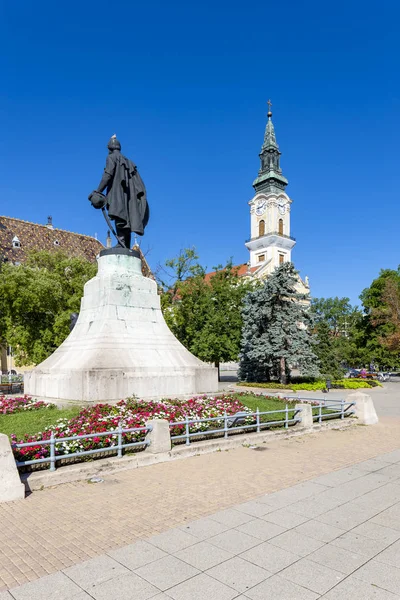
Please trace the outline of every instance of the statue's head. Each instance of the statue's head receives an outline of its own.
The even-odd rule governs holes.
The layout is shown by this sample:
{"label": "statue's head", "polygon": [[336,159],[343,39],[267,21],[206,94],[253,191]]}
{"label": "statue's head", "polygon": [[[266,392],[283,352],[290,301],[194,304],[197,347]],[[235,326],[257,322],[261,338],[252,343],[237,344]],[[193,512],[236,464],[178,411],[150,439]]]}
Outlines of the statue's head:
{"label": "statue's head", "polygon": [[114,150],[121,150],[121,145],[119,141],[117,139],[115,133],[110,139],[108,143],[107,147],[111,152]]}

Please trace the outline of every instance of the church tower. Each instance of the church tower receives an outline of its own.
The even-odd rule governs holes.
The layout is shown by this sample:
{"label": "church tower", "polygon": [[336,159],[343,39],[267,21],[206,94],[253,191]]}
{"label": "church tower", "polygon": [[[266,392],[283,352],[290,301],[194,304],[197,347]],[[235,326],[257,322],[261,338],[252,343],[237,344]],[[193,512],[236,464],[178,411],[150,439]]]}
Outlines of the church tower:
{"label": "church tower", "polygon": [[271,102],[268,101],[269,109],[263,144],[259,155],[261,163],[258,176],[253,183],[255,195],[250,201],[251,239],[245,243],[250,252],[250,269],[256,277],[263,277],[267,276],[282,263],[291,261],[291,251],[295,244],[295,240],[290,235],[290,213],[292,201],[285,191],[288,181],[283,175],[280,166],[280,158],[281,154],[276,139],[274,127],[272,121]]}

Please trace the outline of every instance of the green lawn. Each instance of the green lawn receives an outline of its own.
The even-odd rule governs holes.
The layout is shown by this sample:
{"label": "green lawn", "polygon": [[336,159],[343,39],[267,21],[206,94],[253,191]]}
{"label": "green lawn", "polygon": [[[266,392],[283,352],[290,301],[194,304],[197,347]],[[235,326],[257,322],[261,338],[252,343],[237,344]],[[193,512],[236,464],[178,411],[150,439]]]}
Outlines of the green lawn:
{"label": "green lawn", "polygon": [[[258,407],[260,412],[264,412],[278,410],[284,410],[286,406],[285,400],[280,400],[275,398],[265,397],[258,395],[249,394],[247,395],[235,395],[244,405],[248,407],[255,413]],[[260,419],[263,422],[285,420],[285,412],[282,413],[277,413],[270,415],[262,415]],[[293,412],[296,402],[288,403],[289,409],[289,418],[293,418]],[[312,411],[313,415],[319,415],[319,408],[313,407]],[[333,411],[326,409],[322,409],[322,415],[328,415]],[[337,410],[340,410],[339,406]]]}
{"label": "green lawn", "polygon": [[71,418],[77,415],[81,409],[79,406],[66,409],[49,408],[31,411],[21,412],[9,415],[0,415],[0,432],[7,435],[16,434],[18,439],[22,439],[24,434],[34,434],[40,432],[47,427],[55,424],[58,419],[63,418]]}

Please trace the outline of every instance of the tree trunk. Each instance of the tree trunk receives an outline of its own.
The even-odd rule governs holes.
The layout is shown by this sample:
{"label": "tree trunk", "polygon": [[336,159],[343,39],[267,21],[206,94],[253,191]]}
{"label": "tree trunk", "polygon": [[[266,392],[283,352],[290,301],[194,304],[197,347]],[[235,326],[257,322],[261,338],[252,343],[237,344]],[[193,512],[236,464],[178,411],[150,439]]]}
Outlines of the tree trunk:
{"label": "tree trunk", "polygon": [[280,380],[281,384],[287,384],[286,364],[285,358],[282,357],[280,360]]}

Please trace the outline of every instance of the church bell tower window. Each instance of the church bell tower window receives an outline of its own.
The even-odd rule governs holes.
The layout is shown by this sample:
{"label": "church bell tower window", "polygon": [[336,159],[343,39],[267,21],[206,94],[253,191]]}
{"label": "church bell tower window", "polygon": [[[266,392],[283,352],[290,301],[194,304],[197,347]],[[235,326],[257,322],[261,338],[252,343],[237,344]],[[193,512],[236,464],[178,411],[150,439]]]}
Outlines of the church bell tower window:
{"label": "church bell tower window", "polygon": [[262,219],[259,223],[259,236],[264,236],[265,234],[265,221],[263,220]]}
{"label": "church bell tower window", "polygon": [[279,235],[284,235],[283,226],[283,219],[279,219],[278,226],[278,231]]}

